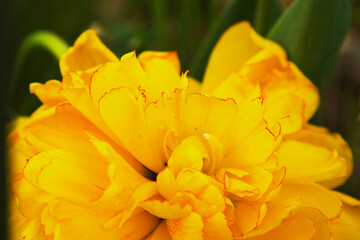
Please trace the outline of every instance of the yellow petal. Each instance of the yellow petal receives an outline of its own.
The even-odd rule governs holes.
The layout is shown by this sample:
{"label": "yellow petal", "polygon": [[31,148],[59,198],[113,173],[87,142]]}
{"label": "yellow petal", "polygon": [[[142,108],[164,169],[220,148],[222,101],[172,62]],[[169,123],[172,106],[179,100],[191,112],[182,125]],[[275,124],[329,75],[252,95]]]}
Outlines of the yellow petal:
{"label": "yellow petal", "polygon": [[337,192],[335,192],[342,202],[344,208],[342,213],[339,218],[335,220],[330,222],[330,227],[333,233],[334,240],[345,240],[360,239],[360,201],[344,194]]}
{"label": "yellow petal", "polygon": [[61,92],[71,104],[75,108],[80,112],[96,126],[100,129],[107,135],[116,142],[120,142],[116,136],[107,125],[102,118],[97,108],[93,103],[91,97],[90,99],[89,91],[83,80],[75,73],[71,73],[64,76],[63,81],[63,87]]}
{"label": "yellow petal", "polygon": [[[246,78],[253,83],[259,83],[266,98],[271,98],[275,96],[278,91],[286,91],[301,98],[304,102],[303,108],[298,110],[296,114],[302,114],[306,120],[310,119],[316,110],[319,104],[319,94],[317,89],[301,72],[292,62],[287,61],[285,52],[279,47],[267,48],[259,52],[246,62],[241,69],[238,74]],[[296,109],[289,109],[291,114]],[[269,105],[269,112],[273,106]],[[286,109],[281,110],[285,113]]]}
{"label": "yellow petal", "polygon": [[200,171],[203,166],[203,159],[207,157],[207,151],[200,138],[195,136],[190,136],[182,141],[180,145],[178,145],[172,153],[168,162],[168,167],[174,171],[175,175],[183,169],[187,168],[192,169],[196,171]]}
{"label": "yellow petal", "polygon": [[189,84],[187,92],[189,94],[195,93],[199,93],[201,89],[201,83],[197,80],[189,76],[187,76],[188,80],[189,80]]}
{"label": "yellow petal", "polygon": [[338,197],[334,193],[318,184],[302,182],[294,181],[285,181],[278,196],[279,199],[285,199],[295,197],[303,197],[301,204],[302,207],[310,207],[315,208],[319,210],[330,220],[335,219],[339,217],[342,211],[342,204]]}
{"label": "yellow petal", "polygon": [[203,82],[203,92],[211,92],[232,73],[234,73],[238,71],[246,61],[262,49],[267,47],[272,48],[280,48],[275,44],[261,37],[253,30],[248,22],[241,22],[230,27],[221,37],[214,49],[210,57],[205,74]]}
{"label": "yellow petal", "polygon": [[163,220],[150,236],[147,238],[145,239],[148,240],[172,240],[172,239],[167,227],[166,220]]}
{"label": "yellow petal", "polygon": [[23,239],[29,238],[27,239],[33,239],[46,240],[43,227],[40,223],[40,222],[39,218],[34,218],[32,219],[28,219],[21,225],[20,229],[17,229],[16,231],[16,235],[14,234],[15,236],[20,233],[20,237]]}
{"label": "yellow petal", "polygon": [[[114,226],[118,226],[121,228],[126,221],[140,211],[136,211],[139,204],[141,202],[148,199],[149,198],[155,196],[158,192],[157,193],[156,183],[154,182],[149,181],[142,184],[137,188],[135,190],[132,194],[126,205],[125,205],[120,213],[116,215],[104,224],[104,228],[109,229],[113,228]],[[145,210],[140,209],[143,211]]]}
{"label": "yellow petal", "polygon": [[[120,62],[114,63],[107,63],[97,68],[97,69],[93,74],[89,84],[89,92],[90,96],[93,101],[95,106],[98,106],[100,99],[107,93],[114,89],[122,87],[128,87],[134,91],[139,91],[138,88],[140,87],[149,90],[144,86],[148,80],[146,76],[135,56],[129,58]],[[147,96],[149,91],[146,91]]]}
{"label": "yellow petal", "polygon": [[223,213],[217,212],[219,213],[215,213],[212,217],[206,218],[204,220],[204,239],[213,240],[221,239],[226,240],[230,240],[234,239],[234,236],[230,227],[229,226],[228,222]]}
{"label": "yellow petal", "polygon": [[260,225],[263,219],[266,214],[267,210],[266,204],[259,202],[252,202],[240,201],[236,203],[235,204],[235,212],[234,212],[236,220],[236,224],[239,230],[241,235],[246,235],[247,233],[252,231]]}
{"label": "yellow petal", "polygon": [[349,167],[345,159],[339,157],[336,150],[310,144],[310,143],[292,140],[289,140],[282,143],[278,157],[280,165],[286,167],[287,171],[286,179],[294,179],[316,182],[321,182],[341,177],[342,178],[347,177],[349,169]]}
{"label": "yellow petal", "polygon": [[183,218],[175,220],[168,220],[167,223],[168,229],[172,239],[177,240],[185,240],[189,239],[196,240],[203,240],[203,232],[204,224],[202,219],[200,215],[196,213],[192,212],[187,216]]}
{"label": "yellow petal", "polygon": [[256,85],[250,82],[245,76],[241,76],[237,74],[233,73],[231,73],[227,79],[220,83],[218,87],[213,91],[212,95],[216,97],[225,99],[230,98],[231,98],[235,99],[238,104],[239,104],[248,98],[251,94],[253,92],[256,90]]}
{"label": "yellow petal", "polygon": [[276,228],[260,236],[247,238],[247,239],[251,240],[274,239],[285,240],[289,239],[300,240],[331,240],[331,233],[328,226],[328,221],[325,216],[315,209],[309,208],[302,208],[295,214],[293,216],[286,219]]}
{"label": "yellow petal", "polygon": [[16,211],[18,211],[24,216],[28,218],[33,218],[39,215],[46,205],[48,200],[49,202],[56,197],[32,185],[23,177],[13,183],[13,189],[16,200],[16,207],[17,207]]}
{"label": "yellow petal", "polygon": [[[171,52],[167,52],[149,51],[144,51],[138,57],[140,62],[143,66],[148,64],[152,64],[151,61],[155,61],[161,60],[165,61],[169,64],[170,64],[172,68],[173,68],[178,72],[176,73],[180,73],[180,64],[177,53],[175,51]],[[148,67],[144,67],[145,69]]]}
{"label": "yellow petal", "polygon": [[[329,157],[322,168],[317,170],[325,171],[326,174],[321,176],[319,183],[325,186],[330,188],[334,188],[343,184],[348,178],[351,174],[353,169],[353,159],[351,151],[348,145],[340,135],[335,133],[330,133],[326,128],[318,127],[311,125],[307,125],[299,131],[293,134],[286,136],[286,141],[298,141],[309,149],[316,149],[321,152],[327,152]],[[306,171],[312,172],[312,169],[307,169]],[[313,165],[308,167],[313,168],[315,164],[311,164]],[[324,153],[322,159],[325,161],[324,157]],[[333,153],[329,156],[329,152]],[[318,161],[318,159],[314,159],[314,161]],[[303,148],[300,152],[305,150]],[[319,154],[315,157],[318,158]],[[309,162],[310,158],[306,161]],[[318,163],[314,163],[318,166]]]}
{"label": "yellow petal", "polygon": [[273,92],[267,95],[264,102],[265,107],[265,117],[269,123],[274,122],[278,122],[281,124],[281,128],[283,135],[288,134],[296,131],[300,129],[305,123],[305,119],[304,114],[305,104],[304,100],[295,93],[284,90],[282,91]]}
{"label": "yellow petal", "polygon": [[30,93],[34,94],[39,98],[42,103],[46,105],[53,106],[60,103],[65,101],[66,99],[60,94],[61,84],[59,81],[55,80],[49,80],[51,81],[47,81],[45,84],[37,83],[31,83],[30,86]]}
{"label": "yellow petal", "polygon": [[39,153],[30,159],[24,169],[24,176],[30,183],[58,197],[81,203],[87,202],[88,203],[100,197],[106,187],[109,184],[106,178],[106,169],[104,169],[105,165],[95,159],[91,159],[62,150],[55,149]]}
{"label": "yellow petal", "polygon": [[180,63],[176,52],[163,52],[145,51],[140,54],[138,58],[140,63],[144,70],[153,81],[157,85],[162,86],[163,91],[168,94],[172,92],[176,88],[180,88],[181,79],[179,74],[180,72]]}
{"label": "yellow petal", "polygon": [[258,227],[252,231],[247,234],[247,237],[256,236],[260,236],[265,233],[277,227],[281,224],[283,220],[295,214],[299,208],[303,197],[292,197],[294,198],[279,199],[275,199],[274,201],[267,203],[267,210],[266,214]]}
{"label": "yellow petal", "polygon": [[52,235],[56,231],[57,225],[57,221],[56,216],[54,216],[53,212],[50,206],[48,204],[44,209],[41,214],[41,223],[44,227],[44,234],[48,236],[48,235]]}
{"label": "yellow petal", "polygon": [[273,180],[273,175],[269,172],[260,168],[256,168],[247,170],[248,173],[244,175],[237,175],[233,170],[231,174],[227,174],[225,180],[226,189],[229,193],[234,194],[239,197],[247,199],[252,201],[260,199],[270,186]]}
{"label": "yellow petal", "polygon": [[191,133],[195,135],[199,135],[201,136],[205,133],[213,135],[220,139],[229,129],[237,113],[237,107],[234,101],[230,99],[226,100],[219,99],[212,97],[206,97],[205,95],[197,94],[192,94],[187,97],[186,102],[183,103],[180,109],[180,117],[179,122],[182,126],[181,127],[186,131],[184,134],[185,136]]}
{"label": "yellow petal", "polygon": [[[96,141],[94,144],[99,151],[110,163],[107,170],[108,175],[111,182],[109,186],[106,189],[101,197],[96,203],[104,207],[111,209],[123,209],[128,202],[131,196],[136,189],[142,184],[148,181],[145,177],[138,172],[123,158],[106,142],[102,142]],[[146,174],[146,172],[142,172],[142,173]]]}
{"label": "yellow petal", "polygon": [[149,200],[139,203],[139,207],[140,206],[153,215],[163,219],[178,219],[187,216],[192,210],[191,206],[189,205],[181,206],[178,204],[170,203],[170,202],[158,199],[151,199]]}
{"label": "yellow petal", "polygon": [[258,165],[264,163],[272,154],[275,148],[280,132],[273,132],[267,123],[263,116],[263,110],[262,105],[263,99],[261,96],[257,98],[248,100],[242,104],[240,109],[238,110],[239,114],[233,123],[232,128],[229,134],[230,135],[227,141],[228,146],[227,153],[222,161],[219,165],[219,167],[241,168],[246,168]]}
{"label": "yellow petal", "polygon": [[150,134],[145,121],[144,114],[141,109],[138,102],[133,93],[129,88],[118,88],[108,93],[100,100],[99,105],[100,114],[108,125],[113,131],[129,151],[143,164],[151,170],[155,172],[161,171],[164,167],[165,158],[161,142],[157,141],[154,141],[153,135]]}
{"label": "yellow petal", "polygon": [[[108,240],[117,239],[140,239],[144,237],[152,231],[158,226],[159,220],[155,217],[146,212],[143,212],[133,216],[120,228],[116,227],[109,229],[104,228],[103,225],[109,218],[114,215],[114,212],[105,209],[94,207],[88,208],[82,205],[77,205],[62,201],[58,201],[52,205],[54,214],[57,218],[59,227],[55,235],[57,235],[59,240],[87,239],[91,240],[100,239]],[[143,226],[140,229],[139,226]]]}
{"label": "yellow petal", "polygon": [[60,59],[60,67],[62,75],[74,71],[81,70],[85,70],[99,65],[108,62],[115,62],[119,60],[100,40],[97,36],[95,30],[88,30],[83,33],[80,36],[75,42],[73,47],[70,47]]}
{"label": "yellow petal", "polygon": [[165,198],[169,200],[170,199],[176,194],[177,190],[176,181],[174,176],[172,172],[169,168],[170,167],[166,167],[165,169],[160,172],[159,173],[157,176],[157,182],[159,193]]}

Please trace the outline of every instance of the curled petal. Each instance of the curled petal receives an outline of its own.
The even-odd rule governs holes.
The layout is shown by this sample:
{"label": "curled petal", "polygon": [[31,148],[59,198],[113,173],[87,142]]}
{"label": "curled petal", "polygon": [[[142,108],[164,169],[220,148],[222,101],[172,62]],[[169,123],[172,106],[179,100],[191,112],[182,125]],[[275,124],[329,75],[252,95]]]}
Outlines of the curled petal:
{"label": "curled petal", "polygon": [[100,40],[97,36],[95,30],[87,30],[75,41],[74,46],[69,48],[61,58],[60,61],[60,67],[62,75],[74,71],[81,70],[85,70],[99,65],[108,62],[115,62],[119,60]]}
{"label": "curled petal", "polygon": [[[293,176],[297,178],[303,178],[306,180],[315,181],[327,187],[334,188],[344,183],[352,173],[353,167],[353,159],[351,151],[348,145],[340,135],[330,133],[326,128],[318,127],[309,124],[297,132],[286,136],[283,146],[283,149],[280,149],[279,160],[282,164],[289,164],[288,169],[290,172],[289,177]],[[301,162],[301,167],[294,161]]]}

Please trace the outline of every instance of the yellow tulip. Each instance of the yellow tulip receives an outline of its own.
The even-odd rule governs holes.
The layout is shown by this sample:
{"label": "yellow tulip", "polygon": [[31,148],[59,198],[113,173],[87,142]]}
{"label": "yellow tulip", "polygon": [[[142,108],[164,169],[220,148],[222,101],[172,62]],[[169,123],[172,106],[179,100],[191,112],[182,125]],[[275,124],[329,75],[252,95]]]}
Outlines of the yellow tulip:
{"label": "yellow tulip", "polygon": [[352,156],[348,146],[341,136],[307,123],[319,105],[318,90],[300,71],[295,65],[287,60],[284,50],[276,44],[257,35],[248,23],[242,22],[227,30],[217,44],[210,58],[202,86],[185,74],[180,74],[180,64],[175,52],[143,52],[137,58],[135,52],[128,53],[119,60],[98,38],[93,30],[85,31],[59,61],[63,81],[51,80],[44,84],[32,83],[29,88],[44,104],[29,117],[18,118],[13,124],[13,129],[8,137],[9,182],[11,194],[11,224],[12,239],[47,240],[106,239],[196,239],[360,239],[360,201],[332,190],[346,181],[352,170]]}

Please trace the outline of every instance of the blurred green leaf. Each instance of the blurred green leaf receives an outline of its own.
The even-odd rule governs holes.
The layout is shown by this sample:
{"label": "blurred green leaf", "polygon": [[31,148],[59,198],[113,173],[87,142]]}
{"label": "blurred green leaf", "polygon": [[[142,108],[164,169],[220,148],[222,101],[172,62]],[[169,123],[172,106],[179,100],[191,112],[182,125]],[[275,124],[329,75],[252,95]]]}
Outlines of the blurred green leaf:
{"label": "blurred green leaf", "polygon": [[155,33],[160,49],[163,50],[167,48],[168,47],[167,38],[167,31],[168,15],[169,9],[167,0],[152,0],[152,13],[154,21],[155,27]]}
{"label": "blurred green leaf", "polygon": [[284,47],[288,55],[289,59],[296,63],[306,76],[312,80],[318,87],[332,64],[349,29],[351,17],[351,9],[350,0],[296,0],[284,13],[282,17],[278,20],[271,30],[267,37],[277,42]]}
{"label": "blurred green leaf", "polygon": [[[31,34],[27,37],[25,39],[22,43],[20,47],[16,56],[12,75],[11,80],[9,85],[8,100],[9,103],[12,103],[15,97],[15,95],[19,95],[17,91],[19,84],[24,85],[24,83],[20,83],[19,80],[20,73],[26,58],[30,52],[37,48],[41,48],[47,51],[52,55],[58,60],[69,47],[67,43],[59,37],[51,32],[45,31],[38,31]],[[12,112],[12,116],[15,111],[13,110],[8,110],[8,112]]]}
{"label": "blurred green leaf", "polygon": [[190,70],[190,75],[200,80],[201,80],[204,74],[205,69],[212,50],[220,37],[225,30],[232,25],[240,21],[245,20],[252,22],[254,15],[256,3],[258,1],[250,0],[234,0],[225,10],[218,20],[212,25],[207,36],[204,40],[200,45],[193,61],[192,66]]}
{"label": "blurred green leaf", "polygon": [[257,2],[255,18],[254,23],[254,27],[257,32],[262,35],[265,36],[271,28],[273,24],[278,18],[281,15],[282,11],[282,7],[280,1],[281,0],[258,0]]}

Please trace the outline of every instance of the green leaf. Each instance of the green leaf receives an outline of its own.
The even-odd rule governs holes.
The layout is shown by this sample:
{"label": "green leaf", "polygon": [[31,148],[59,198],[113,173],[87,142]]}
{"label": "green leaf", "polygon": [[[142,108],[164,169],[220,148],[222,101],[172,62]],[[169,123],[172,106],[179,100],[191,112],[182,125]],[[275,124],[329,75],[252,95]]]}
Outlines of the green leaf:
{"label": "green leaf", "polygon": [[[8,103],[12,103],[16,95],[18,95],[17,91],[19,84],[25,84],[23,83],[19,83],[19,79],[20,73],[27,56],[35,49],[41,48],[51,53],[58,61],[69,46],[61,38],[54,34],[50,32],[46,31],[38,31],[31,34],[27,37],[25,39],[22,43],[19,49],[15,59],[13,71],[9,85],[8,98]],[[14,116],[15,111],[9,109],[8,112],[12,111]]]}
{"label": "green leaf", "polygon": [[166,49],[168,46],[167,38],[168,20],[168,15],[169,9],[167,0],[152,0],[152,14],[154,21],[154,25],[155,35],[160,48],[162,50]]}
{"label": "green leaf", "polygon": [[252,22],[254,15],[256,3],[258,1],[250,0],[233,0],[230,5],[226,8],[224,12],[216,22],[211,27],[207,36],[201,44],[196,53],[190,69],[190,75],[200,80],[203,76],[209,58],[213,48],[220,37],[225,30],[232,25],[240,21],[245,20]]}
{"label": "green leaf", "polygon": [[281,4],[279,0],[258,0],[257,2],[255,18],[254,25],[255,30],[260,34],[264,36],[267,34],[267,33],[271,28],[273,24],[278,18],[281,14],[282,12],[282,8]]}
{"label": "green leaf", "polygon": [[351,17],[351,7],[350,0],[296,0],[284,13],[282,17],[278,20],[266,37],[279,43],[286,51],[290,60],[294,62],[303,72],[310,79],[318,86],[326,75],[330,68],[349,29]]}

